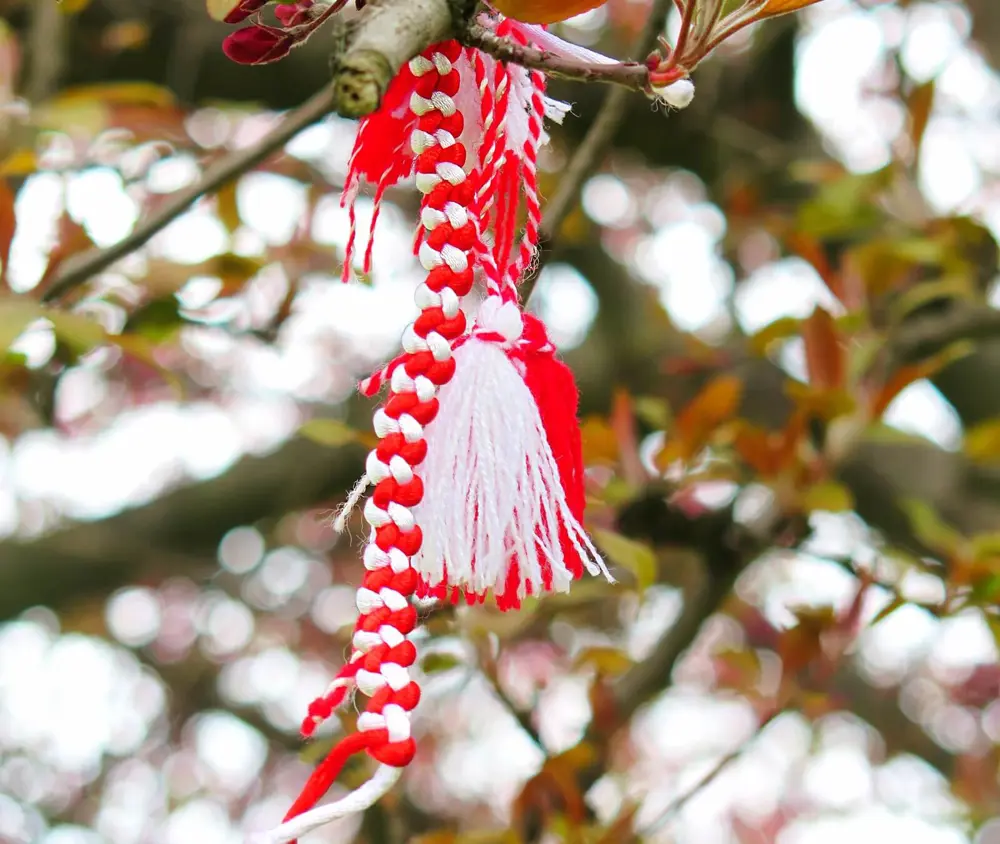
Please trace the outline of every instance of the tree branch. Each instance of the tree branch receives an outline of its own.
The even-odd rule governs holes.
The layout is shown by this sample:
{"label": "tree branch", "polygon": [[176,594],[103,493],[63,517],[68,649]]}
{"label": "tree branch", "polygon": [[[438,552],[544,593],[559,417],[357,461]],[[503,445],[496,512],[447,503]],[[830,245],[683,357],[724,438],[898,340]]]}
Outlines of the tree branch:
{"label": "tree branch", "polygon": [[156,213],[136,227],[131,234],[107,248],[91,250],[72,257],[65,262],[62,269],[43,293],[42,300],[48,302],[55,301],[141,247],[185,212],[201,198],[215,193],[227,184],[266,160],[302,131],[320,120],[334,109],[335,93],[333,87],[325,87],[300,107],[286,116],[272,131],[254,145],[225,157],[209,168],[198,182],[185,189],[176,192]]}
{"label": "tree branch", "polygon": [[210,195],[270,157],[302,131],[334,111],[346,117],[360,117],[375,110],[392,79],[403,64],[431,44],[448,36],[453,28],[453,15],[465,15],[467,3],[459,2],[454,11],[448,0],[387,0],[381,4],[368,7],[362,21],[351,31],[346,49],[337,59],[332,82],[284,118],[268,135],[252,146],[228,156],[209,168],[197,183],[175,194],[151,217],[124,239],[106,249],[92,250],[69,259],[42,295],[43,302],[54,301],[141,247],[204,196]]}
{"label": "tree branch", "polygon": [[30,74],[25,89],[25,94],[30,103],[38,103],[50,96],[57,87],[64,62],[63,40],[64,24],[64,16],[59,10],[56,0],[35,0],[32,16],[28,47],[31,58]]}
{"label": "tree branch", "polygon": [[[768,522],[753,529],[733,521],[732,511],[719,511],[691,520],[685,529],[689,535],[678,536],[676,544],[689,546],[703,555],[705,571],[700,583],[685,596],[685,605],[677,622],[667,630],[649,655],[619,678],[613,688],[618,724],[626,724],[638,709],[669,685],[672,672],[678,661],[695,640],[704,622],[721,608],[740,574],[767,548],[777,544],[786,546],[798,542],[805,528],[775,513],[764,520]],[[652,510],[648,517],[660,522],[684,516],[669,506],[661,517],[655,516],[660,510]],[[651,524],[639,530],[649,530],[653,535],[666,529],[664,524]],[[679,533],[682,528],[673,525],[669,533]]]}
{"label": "tree branch", "polygon": [[6,540],[0,544],[0,620],[9,619],[30,606],[45,605],[57,611],[75,602],[106,595],[122,585],[184,572],[212,571],[219,542],[230,528],[253,524],[269,517],[313,506],[344,493],[364,469],[364,450],[359,446],[328,448],[304,439],[294,439],[270,455],[245,458],[217,478],[176,488],[150,503],[99,521],[79,523],[31,541]]}
{"label": "tree branch", "polygon": [[348,48],[342,56],[337,57],[333,83],[337,112],[346,117],[359,118],[375,111],[390,83],[405,63],[431,45],[446,38],[467,20],[473,9],[467,1],[454,11],[446,0],[387,0],[379,4],[367,7],[363,21],[351,34]]}
{"label": "tree branch", "polygon": [[946,311],[930,316],[917,317],[901,326],[889,340],[889,348],[893,361],[900,365],[931,356],[956,342],[964,340],[979,340],[1000,337],[1000,310],[983,305],[963,305],[953,302]]}
{"label": "tree branch", "polygon": [[651,835],[661,828],[663,824],[678,813],[695,797],[714,781],[734,762],[746,753],[770,724],[786,710],[780,707],[774,707],[761,718],[755,731],[737,747],[725,755],[704,775],[685,791],[680,794],[641,830],[644,836]]}
{"label": "tree branch", "polygon": [[462,39],[467,45],[475,47],[501,61],[515,64],[531,69],[543,71],[547,76],[585,83],[601,82],[622,86],[630,91],[646,92],[649,86],[649,73],[645,65],[637,62],[620,62],[598,63],[565,58],[544,50],[521,44],[497,35],[479,24],[471,24]]}

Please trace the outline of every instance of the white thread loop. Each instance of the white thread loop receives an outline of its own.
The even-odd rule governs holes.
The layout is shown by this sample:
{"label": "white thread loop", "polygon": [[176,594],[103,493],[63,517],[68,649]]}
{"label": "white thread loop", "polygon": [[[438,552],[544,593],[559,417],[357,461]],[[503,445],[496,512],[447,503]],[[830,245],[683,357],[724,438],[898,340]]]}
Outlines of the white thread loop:
{"label": "white thread loop", "polygon": [[510,343],[516,342],[524,331],[523,319],[520,311],[514,302],[505,302],[498,296],[490,296],[483,301],[477,319],[477,325],[481,330],[500,334]]}
{"label": "white thread loop", "polygon": [[395,663],[389,662],[384,662],[381,667],[381,673],[387,683],[394,691],[398,691],[407,686],[410,682],[410,678],[408,670],[404,667]]}
{"label": "white thread loop", "polygon": [[247,844],[286,844],[317,828],[333,821],[365,810],[375,804],[390,791],[402,774],[401,768],[381,764],[370,780],[340,800],[315,808],[295,817],[266,833],[249,837]]}

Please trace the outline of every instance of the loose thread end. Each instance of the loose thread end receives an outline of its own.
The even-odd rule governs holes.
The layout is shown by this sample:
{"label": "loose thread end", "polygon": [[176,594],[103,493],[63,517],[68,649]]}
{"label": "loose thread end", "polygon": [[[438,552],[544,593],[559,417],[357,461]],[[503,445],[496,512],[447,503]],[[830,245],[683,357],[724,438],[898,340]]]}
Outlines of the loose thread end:
{"label": "loose thread end", "polygon": [[364,495],[370,483],[369,477],[365,474],[356,484],[343,505],[338,511],[333,523],[333,529],[338,535],[344,533],[346,529],[347,521],[353,511]]}

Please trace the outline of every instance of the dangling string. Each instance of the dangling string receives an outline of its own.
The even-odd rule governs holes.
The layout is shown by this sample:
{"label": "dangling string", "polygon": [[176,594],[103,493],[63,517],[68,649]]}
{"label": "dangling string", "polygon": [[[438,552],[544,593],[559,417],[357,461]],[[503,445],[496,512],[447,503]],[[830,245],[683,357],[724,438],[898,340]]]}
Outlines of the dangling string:
{"label": "dangling string", "polygon": [[[487,58],[477,51],[474,58],[477,82],[480,88],[484,135],[479,157],[479,166],[482,176],[476,200],[476,216],[484,230],[493,228],[492,262],[498,267],[508,268],[498,284],[498,292],[506,299],[517,300],[516,288],[533,262],[540,232],[541,208],[538,186],[537,165],[539,147],[544,138],[543,117],[553,112],[545,95],[546,83],[544,74],[539,71],[528,71],[518,66],[493,63],[494,73],[491,86]],[[496,34],[523,44],[529,43],[523,28],[510,19],[502,19],[496,26]],[[511,261],[520,197],[522,191],[525,197],[526,223],[516,257]]]}
{"label": "dangling string", "polygon": [[391,82],[379,110],[361,120],[350,160],[340,203],[342,208],[347,207],[349,215],[349,236],[345,251],[342,281],[349,282],[352,272],[352,262],[357,232],[355,202],[362,177],[377,186],[369,229],[369,240],[363,262],[363,270],[366,274],[371,272],[372,244],[382,201],[387,190],[412,174],[415,160],[409,149],[409,138],[417,117],[409,107],[409,97],[416,80],[409,64]]}
{"label": "dangling string", "polygon": [[[546,90],[546,78],[541,71],[533,70],[529,72],[530,86],[530,102],[528,106],[528,128],[522,163],[523,176],[521,187],[525,196],[526,217],[525,228],[516,259],[510,266],[509,273],[512,283],[516,285],[528,274],[534,261],[540,235],[542,214],[538,180],[538,153],[544,135],[543,118],[546,112],[545,94]],[[523,44],[529,43],[527,37],[521,30],[514,30],[511,34],[512,39]]]}

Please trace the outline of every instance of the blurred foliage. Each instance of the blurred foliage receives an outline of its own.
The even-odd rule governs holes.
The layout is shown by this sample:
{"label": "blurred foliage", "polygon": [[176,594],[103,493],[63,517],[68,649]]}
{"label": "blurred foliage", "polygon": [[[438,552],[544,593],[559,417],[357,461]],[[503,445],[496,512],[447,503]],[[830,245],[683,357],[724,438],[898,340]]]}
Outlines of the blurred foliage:
{"label": "blurred foliage", "polygon": [[[565,352],[580,381],[590,529],[619,581],[581,580],[569,594],[528,601],[516,615],[469,607],[428,610],[420,650],[427,691],[417,724],[422,750],[402,790],[326,840],[449,842],[809,841],[810,822],[880,804],[971,838],[1000,812],[1000,611],[1000,315],[994,307],[997,157],[984,154],[979,190],[959,206],[939,207],[928,189],[928,138],[963,111],[937,74],[911,75],[903,37],[885,35],[879,59],[864,75],[859,102],[886,115],[884,160],[858,166],[792,88],[808,36],[851,15],[891,32],[940,13],[960,36],[957,47],[997,103],[1000,81],[982,56],[1000,56],[998,10],[990,3],[767,0],[760,16],[810,6],[804,14],[746,31],[700,69],[691,110],[664,116],[637,96],[608,157],[559,233],[532,304],[559,327],[581,294],[555,282],[581,278],[597,309]],[[15,469],[0,477],[12,514],[0,562],[0,840],[64,841],[46,830],[93,828],[104,842],[235,840],[232,830],[273,822],[327,744],[301,746],[294,731],[310,696],[324,686],[350,642],[358,549],[333,535],[330,518],[363,468],[371,406],[351,395],[354,382],[394,351],[340,296],[346,217],[337,206],[353,126],[330,117],[325,140],[294,145],[198,202],[191,218],[220,244],[205,256],[156,238],[52,304],[44,296],[67,267],[143,225],[170,195],[259,138],[326,78],[328,58],[314,40],[279,66],[256,70],[225,65],[216,54],[224,29],[208,20],[203,2],[0,0],[0,433],[13,455],[47,435],[64,451],[102,440],[145,411],[168,407],[197,421],[205,409],[251,408],[233,459],[206,472],[176,465],[109,511],[77,522],[63,498],[28,495]],[[408,299],[415,270],[408,251],[416,198],[406,189],[390,195],[364,296]],[[82,658],[83,643],[115,670],[107,701],[79,692],[92,717],[113,722],[91,755],[72,756],[73,734],[98,732],[74,712],[76,690],[46,676]],[[801,783],[824,753],[851,746],[885,786],[843,803]],[[616,54],[641,26],[646,4],[617,0],[562,33]],[[558,87],[577,112],[554,130],[542,186],[550,196],[600,100],[597,88]],[[771,271],[814,286],[763,326],[746,319],[738,303]],[[709,233],[711,270],[673,262],[656,237],[679,222]],[[961,428],[954,443],[897,414],[914,387],[932,395]],[[731,280],[713,317],[685,330],[679,289]],[[124,200],[129,225],[110,235],[100,218],[109,196],[72,197],[72,180],[90,174]],[[935,652],[934,638],[973,627],[989,640],[965,661]],[[261,180],[301,200],[285,233]],[[53,184],[50,235],[39,235],[38,187]],[[685,744],[690,713],[671,721],[683,701],[711,725]],[[150,415],[141,450],[166,449]],[[899,759],[923,760],[909,780],[890,766]],[[1000,137],[995,112],[984,138]],[[344,781],[368,775],[360,762]]]}

